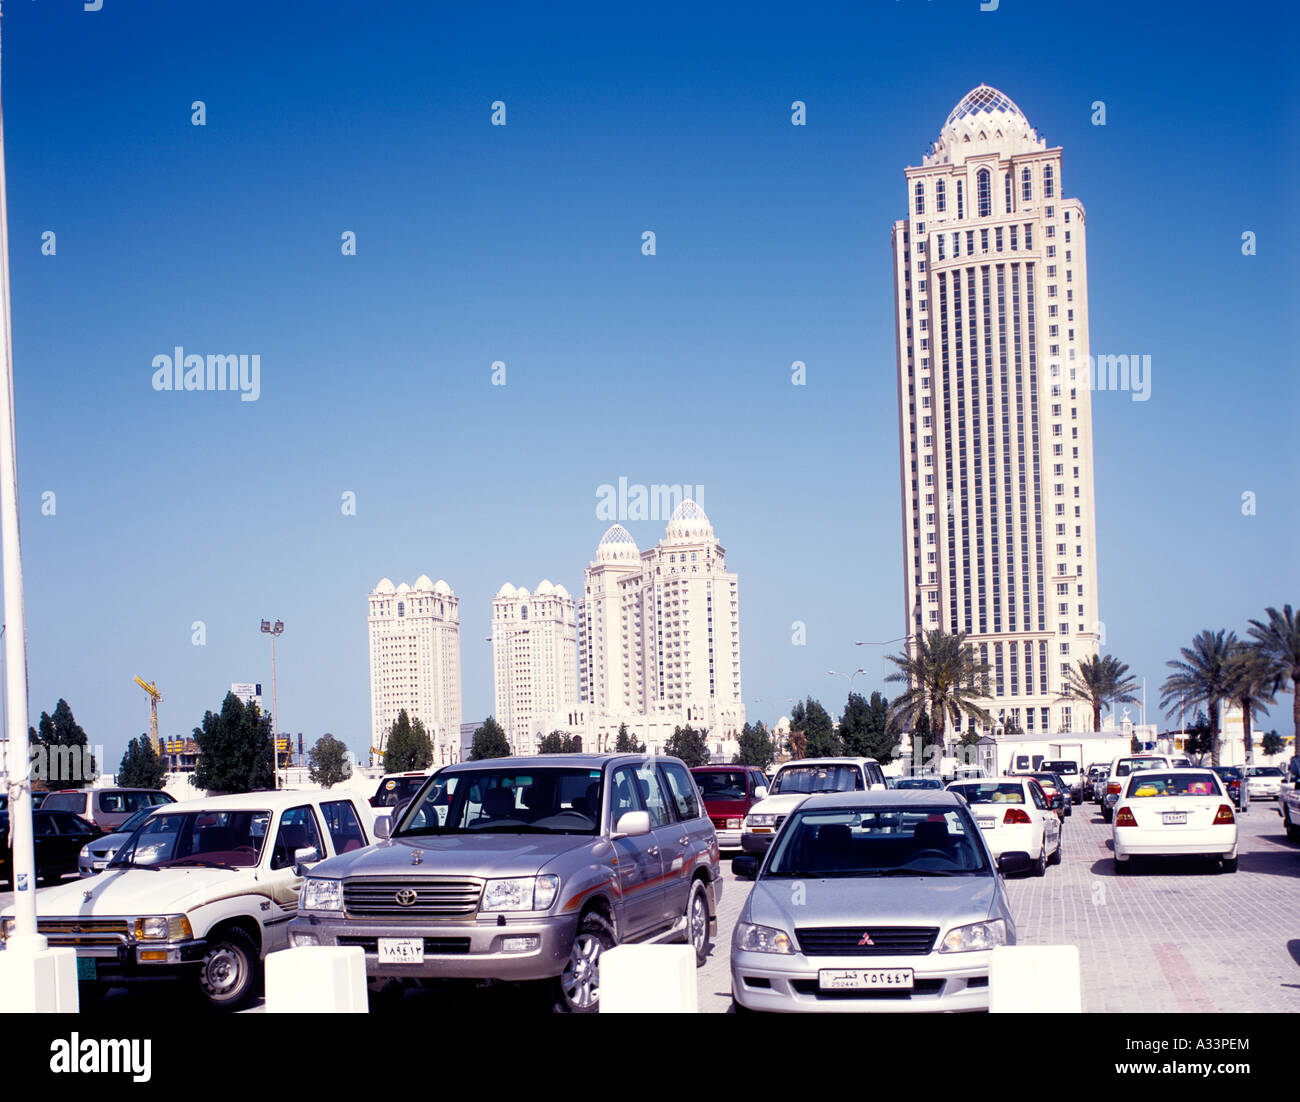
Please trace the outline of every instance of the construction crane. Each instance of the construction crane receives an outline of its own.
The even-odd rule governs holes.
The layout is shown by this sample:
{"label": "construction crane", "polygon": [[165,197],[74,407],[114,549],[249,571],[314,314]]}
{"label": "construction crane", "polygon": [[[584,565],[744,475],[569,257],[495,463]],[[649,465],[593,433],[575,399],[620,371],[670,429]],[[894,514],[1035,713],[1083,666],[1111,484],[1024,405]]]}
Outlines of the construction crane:
{"label": "construction crane", "polygon": [[160,740],[158,718],[158,704],[163,698],[155,683],[146,682],[136,675],[134,682],[150,695],[150,730],[151,740],[159,757],[163,756],[163,748]]}

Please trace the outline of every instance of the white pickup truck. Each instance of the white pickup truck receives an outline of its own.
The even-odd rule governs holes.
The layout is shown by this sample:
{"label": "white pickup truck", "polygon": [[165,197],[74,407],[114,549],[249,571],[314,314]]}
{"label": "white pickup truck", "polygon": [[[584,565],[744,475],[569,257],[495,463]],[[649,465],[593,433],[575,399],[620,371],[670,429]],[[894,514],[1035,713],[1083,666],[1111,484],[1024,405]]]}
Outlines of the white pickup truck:
{"label": "white pickup truck", "polygon": [[[92,1001],[107,988],[167,977],[189,980],[213,1008],[232,1010],[244,1006],[261,992],[261,963],[268,953],[288,946],[287,924],[296,914],[303,873],[319,861],[368,846],[372,843],[369,809],[360,796],[328,791],[283,791],[219,796],[172,804],[155,810],[118,849],[103,872],[36,893],[38,931],[53,945],[75,948],[82,1003]],[[7,939],[15,929],[12,906],[0,920],[0,939]]]}

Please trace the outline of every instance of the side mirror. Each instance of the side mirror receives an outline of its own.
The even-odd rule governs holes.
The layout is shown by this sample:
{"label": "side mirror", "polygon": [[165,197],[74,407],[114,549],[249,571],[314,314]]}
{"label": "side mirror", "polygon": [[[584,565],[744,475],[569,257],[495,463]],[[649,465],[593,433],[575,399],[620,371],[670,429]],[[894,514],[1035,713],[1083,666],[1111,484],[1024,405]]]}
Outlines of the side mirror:
{"label": "side mirror", "polygon": [[302,876],[310,866],[320,861],[320,855],[315,847],[298,848],[294,853],[294,868],[297,875]]}
{"label": "side mirror", "polygon": [[1027,853],[1007,853],[999,857],[997,863],[999,872],[1005,875],[1009,874],[1014,875],[1028,872],[1033,864]]}
{"label": "side mirror", "polygon": [[764,799],[768,796],[769,790],[766,786],[760,786],[755,787],[753,795],[756,801]]}
{"label": "side mirror", "polygon": [[649,813],[645,811],[628,811],[621,816],[615,826],[614,838],[642,836],[650,833],[650,820]]}
{"label": "side mirror", "polygon": [[373,832],[376,839],[384,840],[390,838],[391,822],[391,816],[386,813],[376,816],[374,823]]}
{"label": "side mirror", "polygon": [[731,864],[732,872],[738,879],[755,880],[757,875],[759,864],[759,858],[751,855],[742,855],[733,858]]}

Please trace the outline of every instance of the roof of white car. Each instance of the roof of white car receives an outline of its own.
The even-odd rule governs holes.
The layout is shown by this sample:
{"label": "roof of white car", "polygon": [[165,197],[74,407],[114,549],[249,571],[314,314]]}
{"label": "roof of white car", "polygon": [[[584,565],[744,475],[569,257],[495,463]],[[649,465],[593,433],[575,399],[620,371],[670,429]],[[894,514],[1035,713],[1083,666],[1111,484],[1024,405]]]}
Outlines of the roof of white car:
{"label": "roof of white car", "polygon": [[886,807],[912,803],[927,806],[959,806],[957,795],[946,790],[932,789],[883,790],[815,794],[811,795],[799,805],[799,812],[819,810],[882,806]]}
{"label": "roof of white car", "polygon": [[806,766],[846,765],[860,765],[866,762],[874,762],[878,764],[877,759],[862,757],[838,756],[828,757],[795,759],[781,765],[781,769]]}
{"label": "roof of white car", "polygon": [[251,809],[258,810],[278,811],[322,800],[360,799],[354,792],[322,790],[263,791],[213,796],[175,803],[158,809],[168,813],[207,810]]}

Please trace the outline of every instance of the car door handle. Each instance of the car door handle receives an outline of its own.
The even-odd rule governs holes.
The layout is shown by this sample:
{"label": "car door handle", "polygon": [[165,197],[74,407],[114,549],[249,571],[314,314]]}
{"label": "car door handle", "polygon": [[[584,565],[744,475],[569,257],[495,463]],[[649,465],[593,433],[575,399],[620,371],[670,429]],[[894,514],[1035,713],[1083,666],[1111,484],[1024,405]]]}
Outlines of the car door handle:
{"label": "car door handle", "polygon": [[676,840],[678,841],[676,844],[684,846],[688,844],[690,840],[688,836],[684,836]]}
{"label": "car door handle", "polygon": [[648,855],[653,856],[659,856],[660,850],[657,845],[652,845],[654,846],[649,847],[647,851]]}

